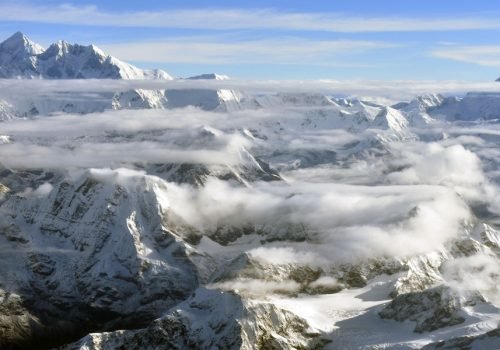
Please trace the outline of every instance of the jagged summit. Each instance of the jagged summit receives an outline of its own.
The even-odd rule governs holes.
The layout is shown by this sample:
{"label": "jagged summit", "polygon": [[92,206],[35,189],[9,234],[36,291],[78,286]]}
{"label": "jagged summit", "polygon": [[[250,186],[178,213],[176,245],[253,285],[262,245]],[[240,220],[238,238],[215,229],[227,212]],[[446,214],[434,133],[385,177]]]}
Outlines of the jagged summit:
{"label": "jagged summit", "polygon": [[0,78],[23,78],[62,79],[86,79],[90,78],[99,79],[164,79],[169,80],[173,78],[165,72],[160,70],[143,70],[106,54],[95,45],[88,45],[72,44],[60,39],[45,50],[22,33],[18,32],[0,44]]}

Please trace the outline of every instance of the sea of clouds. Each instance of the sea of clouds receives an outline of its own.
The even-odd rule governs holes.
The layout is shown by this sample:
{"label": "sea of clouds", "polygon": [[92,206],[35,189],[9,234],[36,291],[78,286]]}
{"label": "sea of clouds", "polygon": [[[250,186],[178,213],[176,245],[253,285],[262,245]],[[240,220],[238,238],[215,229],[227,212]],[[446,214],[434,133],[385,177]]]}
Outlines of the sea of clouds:
{"label": "sea of clouds", "polygon": [[[181,222],[189,224],[202,234],[208,234],[222,225],[242,227],[250,224],[257,228],[303,226],[308,238],[300,242],[278,241],[246,250],[252,258],[263,263],[321,266],[387,256],[403,257],[435,251],[460,234],[464,224],[476,220],[475,206],[483,206],[494,218],[499,214],[498,177],[500,127],[496,124],[444,124],[440,122],[414,132],[422,138],[373,145],[338,160],[311,166],[281,169],[282,182],[253,182],[246,186],[236,182],[210,178],[201,186],[166,183],[170,209]],[[136,170],[138,164],[196,164],[234,167],[242,164],[242,152],[248,152],[268,160],[273,167],[273,152],[278,150],[292,160],[295,153],[302,150],[342,152],[350,145],[376,138],[377,130],[354,132],[341,129],[297,130],[290,129],[273,137],[255,138],[249,130],[264,130],[278,122],[293,125],[304,118],[303,109],[283,108],[249,110],[221,113],[189,107],[175,110],[112,110],[84,115],[59,114],[7,121],[0,124],[0,133],[4,141],[0,146],[0,165],[15,171],[44,168],[73,174],[91,169],[108,169],[103,172],[93,171],[108,182],[152,176]],[[437,86],[430,83],[415,86],[404,82],[388,87],[378,83],[365,84],[325,82],[305,83],[298,88],[294,85],[277,82],[223,82],[201,82],[203,88],[233,88],[258,92],[270,90],[332,92],[375,96],[375,91],[385,98],[394,98],[397,91],[405,90],[402,97],[413,95],[423,89],[436,90]],[[93,82],[9,81],[9,93],[42,93],[54,96],[65,90],[78,94],[137,88],[193,88],[193,82]],[[454,277],[457,287],[469,283],[468,277],[479,263],[485,272],[495,267],[495,262],[486,258],[468,259],[447,265],[446,274]],[[39,188],[25,188],[18,196],[40,198],[54,190],[54,184],[44,183]],[[440,88],[449,92],[486,88],[482,85],[474,86],[450,83]],[[296,289],[292,282],[277,286],[260,282],[255,288],[261,290]],[[237,288],[249,288],[253,285],[242,281]]]}

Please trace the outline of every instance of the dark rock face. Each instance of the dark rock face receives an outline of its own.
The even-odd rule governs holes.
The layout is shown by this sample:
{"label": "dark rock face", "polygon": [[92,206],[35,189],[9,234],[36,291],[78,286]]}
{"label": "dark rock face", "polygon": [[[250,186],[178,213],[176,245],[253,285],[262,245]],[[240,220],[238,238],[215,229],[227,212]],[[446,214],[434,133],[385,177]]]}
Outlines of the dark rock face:
{"label": "dark rock face", "polygon": [[148,327],[135,331],[109,333],[103,336],[103,344],[97,345],[96,338],[89,336],[74,344],[64,348],[65,350],[78,349],[85,345],[97,348],[128,349],[207,349],[212,348],[239,349],[242,343],[240,335],[241,327],[235,319],[243,314],[243,306],[238,296],[204,289],[199,289],[186,301],[178,305],[177,309],[165,316],[152,322]]}
{"label": "dark rock face", "polygon": [[270,305],[254,306],[244,303],[238,295],[231,293],[225,293],[200,287],[192,296],[166,315],[154,321],[146,328],[133,331],[120,331],[108,333],[90,335],[73,344],[66,346],[61,350],[96,349],[106,350],[117,349],[131,349],[135,350],[148,349],[226,349],[231,350],[242,349],[246,350],[255,349],[322,349],[328,342],[317,333],[312,333],[305,321],[286,311],[278,309]]}
{"label": "dark rock face", "polygon": [[404,321],[408,320],[416,322],[415,331],[419,333],[433,331],[445,327],[456,325],[464,322],[466,320],[460,314],[460,310],[463,306],[474,305],[485,300],[478,295],[474,295],[463,301],[453,290],[443,285],[420,292],[413,292],[397,296],[379,313],[382,318]]}

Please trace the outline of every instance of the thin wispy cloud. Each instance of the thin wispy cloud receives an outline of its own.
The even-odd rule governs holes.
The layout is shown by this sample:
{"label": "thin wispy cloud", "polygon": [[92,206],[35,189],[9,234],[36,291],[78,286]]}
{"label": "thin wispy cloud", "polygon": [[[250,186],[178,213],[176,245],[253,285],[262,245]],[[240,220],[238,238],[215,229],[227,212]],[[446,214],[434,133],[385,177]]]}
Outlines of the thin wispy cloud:
{"label": "thin wispy cloud", "polygon": [[484,45],[478,46],[472,45],[474,46],[450,46],[432,51],[432,56],[440,58],[463,62],[470,63],[482,66],[493,67],[500,67],[500,45]]}
{"label": "thin wispy cloud", "polygon": [[95,5],[80,6],[68,4],[43,6],[31,4],[26,5],[4,4],[0,6],[0,19],[10,21],[21,21],[41,23],[68,24],[96,26],[133,27],[182,28],[223,30],[240,29],[278,29],[302,31],[353,32],[398,32],[431,31],[479,30],[500,28],[500,22],[493,18],[470,17],[456,18],[443,18],[383,17],[355,16],[336,13],[285,12],[272,9],[254,9],[250,10],[240,9],[202,9],[192,10],[172,9],[152,12],[146,11],[107,12],[100,9]]}
{"label": "thin wispy cloud", "polygon": [[352,55],[374,50],[395,48],[401,45],[383,42],[355,40],[337,40],[323,41],[302,39],[298,38],[228,42],[217,41],[212,38],[184,38],[180,37],[156,41],[145,41],[103,45],[103,49],[115,56],[130,61],[211,64],[254,63],[279,64],[303,64],[305,63],[332,66],[357,66],[347,60],[341,61],[339,60],[348,56],[351,60]]}

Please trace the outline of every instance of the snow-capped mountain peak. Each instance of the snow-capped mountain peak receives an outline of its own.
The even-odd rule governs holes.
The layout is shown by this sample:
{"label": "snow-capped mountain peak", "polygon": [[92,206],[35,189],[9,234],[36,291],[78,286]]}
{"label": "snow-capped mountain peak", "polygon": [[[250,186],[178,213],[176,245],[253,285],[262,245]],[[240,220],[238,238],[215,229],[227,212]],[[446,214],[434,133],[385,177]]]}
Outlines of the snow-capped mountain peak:
{"label": "snow-capped mountain peak", "polygon": [[61,40],[49,46],[47,50],[32,41],[22,33],[18,32],[0,44],[0,78],[32,78],[55,79],[85,79],[89,78],[100,79],[162,79],[169,80],[173,78],[165,72],[160,70],[144,70],[124,62],[105,53],[95,45],[88,45],[72,44]]}
{"label": "snow-capped mountain peak", "polygon": [[[43,47],[36,43],[31,40],[21,32],[16,32],[10,37],[4,41],[0,45],[0,50],[3,52],[9,51],[12,53],[28,55],[30,56],[39,54],[44,51]],[[21,56],[11,58],[22,58]]]}
{"label": "snow-capped mountain peak", "polygon": [[214,73],[206,73],[208,74],[204,74],[193,76],[186,79],[195,80],[228,80],[230,79],[229,76],[225,75],[221,75]]}
{"label": "snow-capped mountain peak", "polygon": [[424,94],[417,97],[416,100],[420,102],[423,106],[427,108],[431,108],[440,106],[443,102],[445,98],[443,95],[439,94],[427,93],[429,94]]}
{"label": "snow-capped mountain peak", "polygon": [[36,67],[36,56],[44,52],[43,47],[35,43],[22,33],[21,32],[17,32],[0,44],[0,78],[9,78],[21,76],[31,78],[37,76]]}

